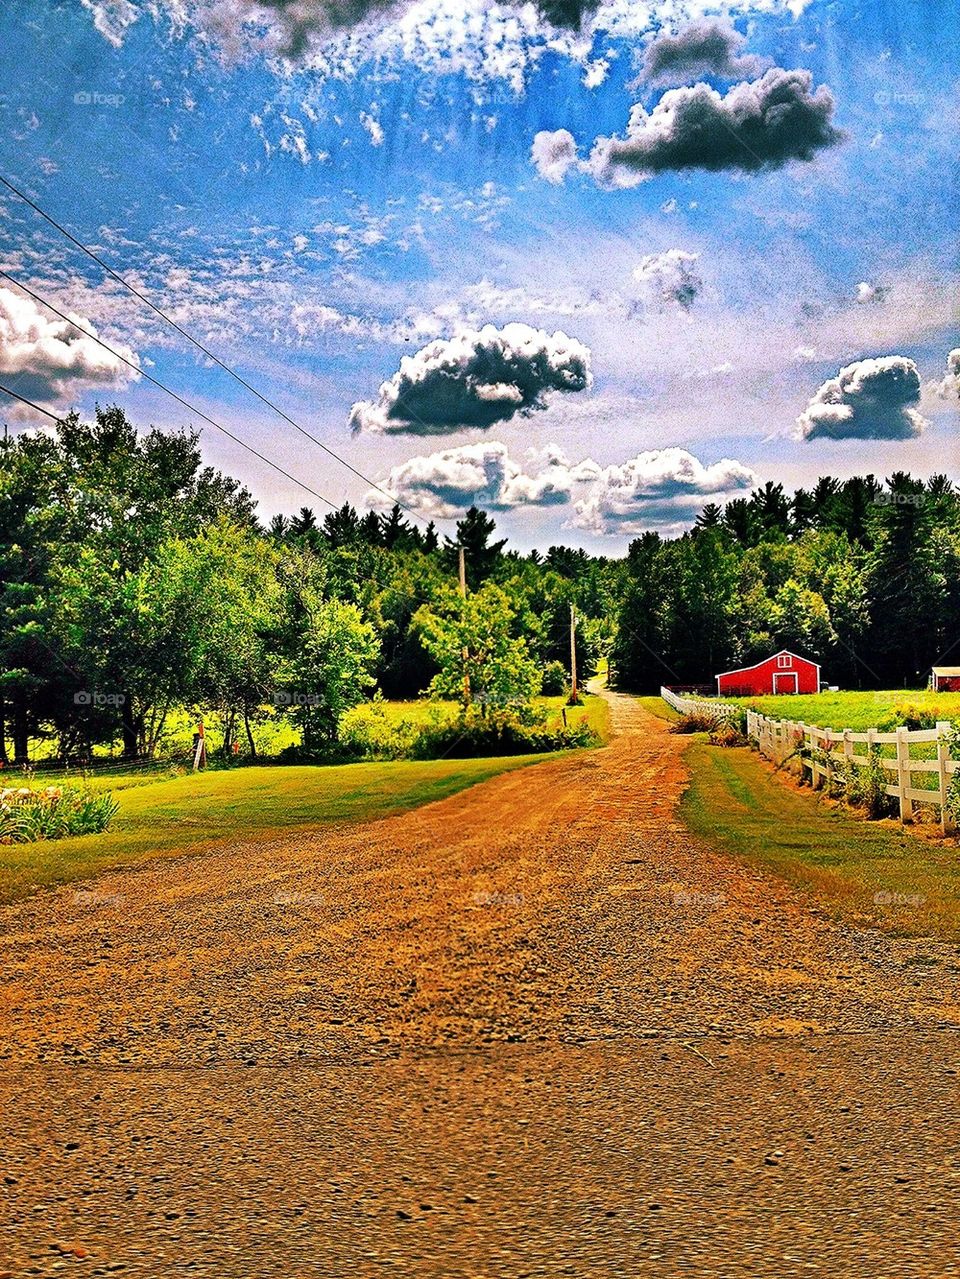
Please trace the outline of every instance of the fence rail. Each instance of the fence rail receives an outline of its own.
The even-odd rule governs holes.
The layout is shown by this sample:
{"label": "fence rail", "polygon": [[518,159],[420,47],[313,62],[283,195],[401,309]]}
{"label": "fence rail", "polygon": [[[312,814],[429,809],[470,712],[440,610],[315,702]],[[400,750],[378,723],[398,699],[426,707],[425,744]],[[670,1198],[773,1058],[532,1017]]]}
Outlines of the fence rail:
{"label": "fence rail", "polygon": [[724,719],[740,713],[740,708],[732,705],[714,700],[708,700],[679,695],[665,686],[661,686],[660,695],[663,700],[680,714],[698,713],[711,715],[719,719]]}
{"label": "fence rail", "polygon": [[[814,789],[823,787],[832,792],[837,778],[845,775],[851,764],[861,768],[877,766],[891,777],[881,789],[898,803],[901,823],[912,819],[916,805],[928,805],[939,809],[941,829],[945,834],[957,829],[948,806],[948,791],[952,777],[960,770],[960,761],[951,758],[950,741],[954,726],[948,721],[940,721],[933,729],[881,731],[873,727],[863,731],[826,729],[796,721],[773,719],[748,709],[746,716],[748,737],[757,742],[760,753],[781,767],[791,766],[794,773],[808,779]],[[661,698],[680,713],[707,713],[723,718],[740,710],[728,704],[680,697],[667,688],[661,688]],[[914,776],[931,778],[932,786],[914,785]]]}

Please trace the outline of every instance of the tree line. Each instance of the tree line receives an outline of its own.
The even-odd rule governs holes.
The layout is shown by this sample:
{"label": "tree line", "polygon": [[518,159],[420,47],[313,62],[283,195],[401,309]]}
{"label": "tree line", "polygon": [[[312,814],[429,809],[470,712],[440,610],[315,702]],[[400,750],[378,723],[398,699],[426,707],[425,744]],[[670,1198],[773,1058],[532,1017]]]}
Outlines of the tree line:
{"label": "tree line", "polygon": [[[99,408],[91,422],[72,414],[51,430],[7,439],[0,454],[0,761],[25,762],[38,740],[62,757],[84,757],[96,746],[121,740],[125,758],[157,753],[172,711],[219,712],[228,751],[236,740],[254,753],[256,720],[267,712],[288,715],[300,728],[306,754],[320,752],[334,740],[342,713],[379,689],[385,697],[414,697],[425,691],[455,696],[464,675],[456,655],[470,645],[472,698],[483,708],[524,702],[557,678],[557,662],[568,661],[570,604],[579,610],[578,654],[584,668],[610,647],[624,565],[561,546],[523,556],[506,548],[489,515],[472,508],[444,538],[432,523],[420,528],[400,508],[361,515],[349,503],[320,517],[309,508],[261,525],[252,496],[240,483],[203,464],[195,432],[138,431],[119,407]],[[462,601],[458,587],[458,546],[465,547],[469,596]]]}
{"label": "tree line", "polygon": [[935,475],[925,482],[900,471],[883,482],[871,475],[841,481],[827,477],[789,497],[782,485],[770,483],[725,505],[707,504],[688,533],[670,540],[648,532],[632,542],[627,556],[628,580],[620,608],[612,658],[620,683],[630,688],[652,692],[662,684],[710,683],[715,673],[762,659],[784,647],[820,662],[829,682],[850,688],[922,687],[933,663],[960,663],[960,497],[945,475]]}
{"label": "tree line", "polygon": [[[608,655],[615,681],[624,688],[654,692],[661,683],[708,684],[715,673],[789,647],[820,662],[829,681],[851,688],[922,686],[934,661],[960,661],[960,497],[945,476],[830,479],[790,495],[772,482],[723,506],[707,503],[688,532],[670,539],[650,531],[632,541],[625,559],[612,559],[561,545],[523,555],[507,546],[489,515],[473,507],[446,535],[401,510],[360,513],[348,503],[319,517],[311,508],[261,524],[253,497],[239,482],[203,464],[195,432],[137,431],[120,407],[108,407],[86,422],[73,413],[50,431],[20,434],[0,444],[0,762],[25,762],[39,741],[49,753],[75,758],[117,741],[129,759],[158,752],[173,711],[220,714],[227,750],[236,742],[255,754],[257,721],[268,714],[288,716],[299,728],[306,754],[321,752],[335,740],[342,713],[373,694],[406,699],[427,692],[489,708],[517,708],[541,691],[560,692],[569,658],[571,604],[579,617],[575,640],[581,672]],[[466,552],[467,598],[458,589],[458,548]]]}

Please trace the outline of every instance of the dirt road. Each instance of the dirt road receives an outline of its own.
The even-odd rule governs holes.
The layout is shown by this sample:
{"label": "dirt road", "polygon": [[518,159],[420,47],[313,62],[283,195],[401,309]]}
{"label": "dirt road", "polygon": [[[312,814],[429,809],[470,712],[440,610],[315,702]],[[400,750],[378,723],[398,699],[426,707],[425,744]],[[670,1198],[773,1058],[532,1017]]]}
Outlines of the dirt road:
{"label": "dirt road", "polygon": [[612,698],[617,736],[609,748],[516,771],[431,807],[378,823],[122,871],[0,910],[0,1106],[0,1274],[261,1277],[400,1275],[444,1279],[517,1279],[521,1276],[869,1276],[874,1279],[959,1275],[960,958],[956,947],[894,940],[833,925],[784,885],[712,852],[685,831],[676,814],[686,775],[682,740],[628,699]]}

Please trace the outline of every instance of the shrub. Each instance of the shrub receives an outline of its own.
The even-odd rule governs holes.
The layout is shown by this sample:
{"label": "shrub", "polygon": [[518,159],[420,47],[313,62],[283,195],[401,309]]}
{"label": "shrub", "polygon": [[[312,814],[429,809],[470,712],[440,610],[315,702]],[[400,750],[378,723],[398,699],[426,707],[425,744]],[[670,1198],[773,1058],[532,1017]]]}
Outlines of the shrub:
{"label": "shrub", "polygon": [[716,715],[711,713],[697,711],[685,714],[672,726],[671,731],[675,733],[686,734],[701,732],[715,732],[721,723]]}
{"label": "shrub", "polygon": [[371,759],[392,760],[409,757],[422,731],[423,726],[410,719],[390,719],[381,704],[375,701],[351,709],[341,717],[338,727],[338,744],[344,755]]}
{"label": "shrub", "polygon": [[561,696],[566,693],[568,686],[567,672],[564,666],[560,661],[554,660],[547,664],[542,673],[542,693],[547,696]]}
{"label": "shrub", "polygon": [[739,730],[735,722],[731,720],[723,720],[710,735],[710,743],[717,746],[726,747],[744,746],[748,744],[748,740],[744,733]]}
{"label": "shrub", "polygon": [[0,792],[0,843],[22,843],[80,835],[101,833],[108,828],[119,807],[111,793],[96,794],[73,787],[49,786],[41,790],[25,786],[7,788]]}
{"label": "shrub", "polygon": [[952,714],[943,707],[932,704],[922,705],[904,701],[895,704],[879,721],[877,727],[884,731],[890,731],[898,727],[905,727],[911,730],[934,728],[938,721],[949,720]]}
{"label": "shrub", "polygon": [[427,759],[443,757],[462,758],[539,753],[585,747],[600,744],[597,735],[586,723],[548,728],[543,724],[528,724],[515,714],[504,712],[483,716],[470,709],[466,715],[452,722],[424,727],[420,733],[412,752],[414,758]]}

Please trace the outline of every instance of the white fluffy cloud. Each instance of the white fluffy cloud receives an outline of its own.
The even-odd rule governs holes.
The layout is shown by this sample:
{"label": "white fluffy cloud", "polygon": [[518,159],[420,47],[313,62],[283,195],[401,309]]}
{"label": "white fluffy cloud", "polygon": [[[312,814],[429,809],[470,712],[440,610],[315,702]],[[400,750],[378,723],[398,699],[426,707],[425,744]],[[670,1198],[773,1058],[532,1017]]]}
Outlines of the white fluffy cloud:
{"label": "white fluffy cloud", "polygon": [[599,534],[634,534],[653,528],[673,530],[688,524],[707,500],[720,501],[755,486],[758,476],[740,462],[725,458],[708,466],[683,448],[672,447],[644,452],[621,464],[604,467],[587,495],[576,504],[575,526]]}
{"label": "white fluffy cloud", "polygon": [[[531,468],[527,470],[510,456],[507,446],[499,441],[485,441],[415,457],[392,469],[381,485],[405,505],[433,518],[453,518],[473,504],[488,510],[503,511],[519,507],[563,505],[570,502],[573,486],[594,479],[601,469],[590,459],[575,465],[555,446],[549,446],[541,455],[529,454]],[[391,502],[375,489],[364,497],[369,507],[387,507]]]}
{"label": "white fluffy cloud", "polygon": [[379,433],[448,434],[469,427],[487,428],[545,407],[548,392],[580,392],[591,384],[590,349],[561,331],[550,334],[521,323],[511,323],[498,330],[493,324],[429,343],[414,355],[404,357],[396,374],[381,385],[376,400],[355,403],[349,419],[353,430]]}
{"label": "white fluffy cloud", "polygon": [[545,180],[554,184],[562,183],[569,169],[577,163],[577,145],[572,135],[566,128],[553,131],[540,131],[535,135],[531,149],[531,159],[540,177]]}
{"label": "white fluffy cloud", "polygon": [[[71,312],[66,312],[87,331],[83,334],[72,325],[46,313],[30,299],[0,287],[0,373],[13,390],[47,407],[60,406],[89,389],[99,388],[122,389],[135,380],[139,375],[92,339],[98,333],[90,322]],[[113,348],[135,364],[139,360],[131,348],[112,341]]]}
{"label": "white fluffy cloud", "polygon": [[936,385],[935,392],[942,398],[951,400],[960,399],[960,347],[951,351],[948,356],[945,375],[942,381]]}
{"label": "white fluffy cloud", "polygon": [[915,362],[903,356],[888,356],[857,361],[841,369],[836,377],[824,383],[797,420],[795,435],[801,439],[865,439],[902,440],[919,436],[928,424],[917,409],[921,395],[921,379]]}
{"label": "white fluffy cloud", "polygon": [[735,84],[724,96],[705,83],[666,91],[649,113],[640,103],[633,106],[624,136],[598,137],[586,166],[598,182],[609,187],[629,187],[664,171],[695,169],[754,172],[779,168],[792,160],[811,161],[817,152],[838,143],[843,135],[833,125],[834,98],[824,85],[813,92],[811,72],[773,67],[757,80]]}
{"label": "white fluffy cloud", "polygon": [[703,287],[703,281],[695,265],[699,259],[699,255],[675,248],[644,257],[633,273],[633,278],[639,285],[642,298],[648,303],[659,304],[675,304],[688,311]]}

